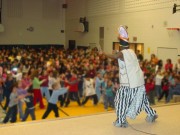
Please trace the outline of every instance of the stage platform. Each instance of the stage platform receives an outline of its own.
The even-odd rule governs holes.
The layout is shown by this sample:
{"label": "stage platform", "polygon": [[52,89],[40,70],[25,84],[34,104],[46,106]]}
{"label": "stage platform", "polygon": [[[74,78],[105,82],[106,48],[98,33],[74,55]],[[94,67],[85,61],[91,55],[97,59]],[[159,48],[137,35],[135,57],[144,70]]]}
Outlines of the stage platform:
{"label": "stage platform", "polygon": [[[92,115],[87,116],[75,117],[63,118],[48,120],[40,120],[33,122],[28,122],[12,124],[2,125],[0,127],[0,135],[143,135],[147,134],[160,135],[180,135],[180,105],[176,103],[176,105],[156,107],[154,108],[157,112],[159,116],[159,117],[155,123],[147,123],[145,120],[146,115],[144,112],[139,115],[136,120],[132,120],[128,119],[128,121],[130,125],[128,128],[118,128],[113,126],[112,123],[116,118],[115,113],[113,112],[109,112]],[[141,131],[136,131],[139,130]],[[144,132],[139,132],[142,131]]]}

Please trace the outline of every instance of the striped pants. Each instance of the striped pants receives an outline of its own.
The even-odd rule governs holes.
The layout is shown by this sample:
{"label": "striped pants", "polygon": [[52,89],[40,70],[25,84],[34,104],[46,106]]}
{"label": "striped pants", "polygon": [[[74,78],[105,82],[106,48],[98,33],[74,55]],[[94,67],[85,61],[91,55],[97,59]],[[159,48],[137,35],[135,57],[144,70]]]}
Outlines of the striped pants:
{"label": "striped pants", "polygon": [[144,85],[136,88],[130,88],[127,86],[121,86],[119,90],[117,91],[116,96],[114,101],[115,103],[115,107],[118,123],[122,124],[122,123],[126,122],[126,117],[130,117],[131,119],[135,119],[138,114],[144,109],[148,116],[153,116],[157,113],[149,106],[149,103],[146,94]]}

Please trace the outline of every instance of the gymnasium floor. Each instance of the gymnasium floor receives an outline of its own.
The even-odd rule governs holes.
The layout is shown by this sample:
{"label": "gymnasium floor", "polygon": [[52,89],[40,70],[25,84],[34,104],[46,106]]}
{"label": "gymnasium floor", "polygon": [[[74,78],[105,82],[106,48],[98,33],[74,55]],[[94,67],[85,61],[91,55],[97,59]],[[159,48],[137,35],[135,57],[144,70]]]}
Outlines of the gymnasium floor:
{"label": "gymnasium floor", "polygon": [[[96,106],[93,105],[91,100],[89,100],[86,105],[82,107],[83,106],[78,106],[77,102],[71,102],[69,106],[68,107],[64,107],[60,108],[59,106],[61,105],[58,104],[60,117],[63,118],[78,116],[87,115],[95,114],[105,112],[103,105],[102,103],[101,105],[101,103]],[[47,109],[40,109],[38,104],[37,103],[35,112],[36,116],[36,120],[41,120],[41,119],[43,115],[46,110]],[[55,117],[54,118],[54,114],[55,113],[51,112],[48,117],[47,119],[54,119]],[[0,108],[0,118],[3,118],[4,116],[4,115],[1,110]],[[47,107],[47,103],[44,99],[45,108]],[[18,117],[17,122],[20,123],[21,123],[20,118],[19,120],[19,115]],[[31,121],[31,119],[32,118],[28,117],[27,121]],[[112,109],[110,108],[107,110],[111,111]],[[66,113],[64,113],[61,111],[62,110]],[[25,109],[25,104],[23,108]],[[1,123],[0,125],[1,127]]]}
{"label": "gymnasium floor", "polygon": [[[46,109],[40,110],[37,104],[36,109],[36,115],[37,121],[32,122],[29,117],[27,122],[20,122],[20,120],[14,124],[0,124],[0,135],[7,135],[11,134],[16,135],[30,135],[34,134],[43,135],[60,135],[58,134],[67,135],[79,135],[83,134],[88,135],[142,135],[148,134],[159,135],[180,135],[180,127],[179,129],[180,117],[179,113],[180,111],[180,103],[176,103],[164,104],[164,101],[162,101],[155,106],[153,106],[157,112],[159,116],[158,120],[154,124],[146,123],[145,118],[146,116],[144,112],[139,115],[136,120],[128,120],[131,127],[125,128],[127,129],[114,127],[111,123],[116,119],[114,111],[110,109],[106,112],[103,107],[103,104],[99,104],[98,106],[93,106],[90,100],[85,107],[79,107],[76,102],[72,102],[68,108],[61,108],[70,116],[66,116],[63,112],[59,110],[60,118],[54,119],[54,115],[53,112],[49,115],[48,119],[44,120],[40,120],[45,110]],[[139,129],[141,131],[135,131]]]}
{"label": "gymnasium floor", "polygon": [[[92,102],[93,101],[89,100],[86,105],[82,107],[78,106],[79,105],[75,102],[71,102],[69,106],[70,107],[63,107],[59,109],[59,113],[61,118],[73,117],[76,116],[89,115],[96,114],[100,113],[107,112],[104,108],[103,104],[101,103],[100,102],[97,106],[93,106]],[[35,112],[36,116],[36,120],[41,120],[42,117],[46,109],[40,109],[38,104],[37,103]],[[53,112],[51,112],[48,117],[47,119],[51,119],[55,118]],[[156,106],[162,106],[167,104],[164,104],[164,100],[160,101],[162,102],[158,102]],[[5,116],[4,112],[3,114],[0,107],[0,118],[2,118]],[[47,103],[45,99],[44,101],[43,101],[46,107],[47,107]],[[112,111],[113,110],[112,108],[108,108],[108,111]],[[31,121],[31,119],[32,118],[28,117],[27,121]],[[19,115],[18,117],[17,122],[21,122],[19,118]],[[58,103],[58,107],[60,106]],[[25,106],[24,104],[24,108],[25,110]],[[64,111],[65,113],[61,112]],[[170,106],[172,104],[171,102]],[[1,127],[1,123],[0,125]],[[60,111],[61,110],[63,111]]]}

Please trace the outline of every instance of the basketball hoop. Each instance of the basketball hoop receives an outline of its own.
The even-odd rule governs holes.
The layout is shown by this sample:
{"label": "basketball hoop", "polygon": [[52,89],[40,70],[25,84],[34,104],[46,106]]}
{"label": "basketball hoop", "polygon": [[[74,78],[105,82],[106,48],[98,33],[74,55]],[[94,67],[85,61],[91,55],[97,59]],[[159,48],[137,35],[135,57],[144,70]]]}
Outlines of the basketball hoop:
{"label": "basketball hoop", "polygon": [[175,30],[180,31],[180,28],[167,28],[167,30]]}
{"label": "basketball hoop", "polygon": [[180,32],[180,28],[167,28],[169,36],[172,37],[173,37],[175,31]]}
{"label": "basketball hoop", "polygon": [[83,23],[79,23],[78,26],[77,30],[73,31],[75,32],[78,32],[83,33],[85,30]]}

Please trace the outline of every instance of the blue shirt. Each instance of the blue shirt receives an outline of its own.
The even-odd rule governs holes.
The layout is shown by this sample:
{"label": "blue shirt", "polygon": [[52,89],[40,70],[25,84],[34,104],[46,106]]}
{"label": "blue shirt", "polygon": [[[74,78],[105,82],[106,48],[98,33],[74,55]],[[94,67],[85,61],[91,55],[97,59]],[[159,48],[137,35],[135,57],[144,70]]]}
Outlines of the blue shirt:
{"label": "blue shirt", "polygon": [[49,103],[54,104],[56,104],[58,102],[58,98],[59,96],[64,94],[67,93],[67,89],[65,88],[60,88],[60,90],[53,90],[53,92],[49,100]]}
{"label": "blue shirt", "polygon": [[26,95],[27,93],[27,91],[23,89],[19,88],[17,90],[18,95]]}
{"label": "blue shirt", "polygon": [[180,83],[179,83],[174,87],[173,92],[173,94],[176,95],[180,95]]}
{"label": "blue shirt", "polygon": [[113,86],[109,86],[111,87],[106,87],[106,96],[111,97],[113,97]]}
{"label": "blue shirt", "polygon": [[95,85],[96,89],[99,89],[100,88],[103,81],[104,80],[101,80],[97,77],[96,76]]}

